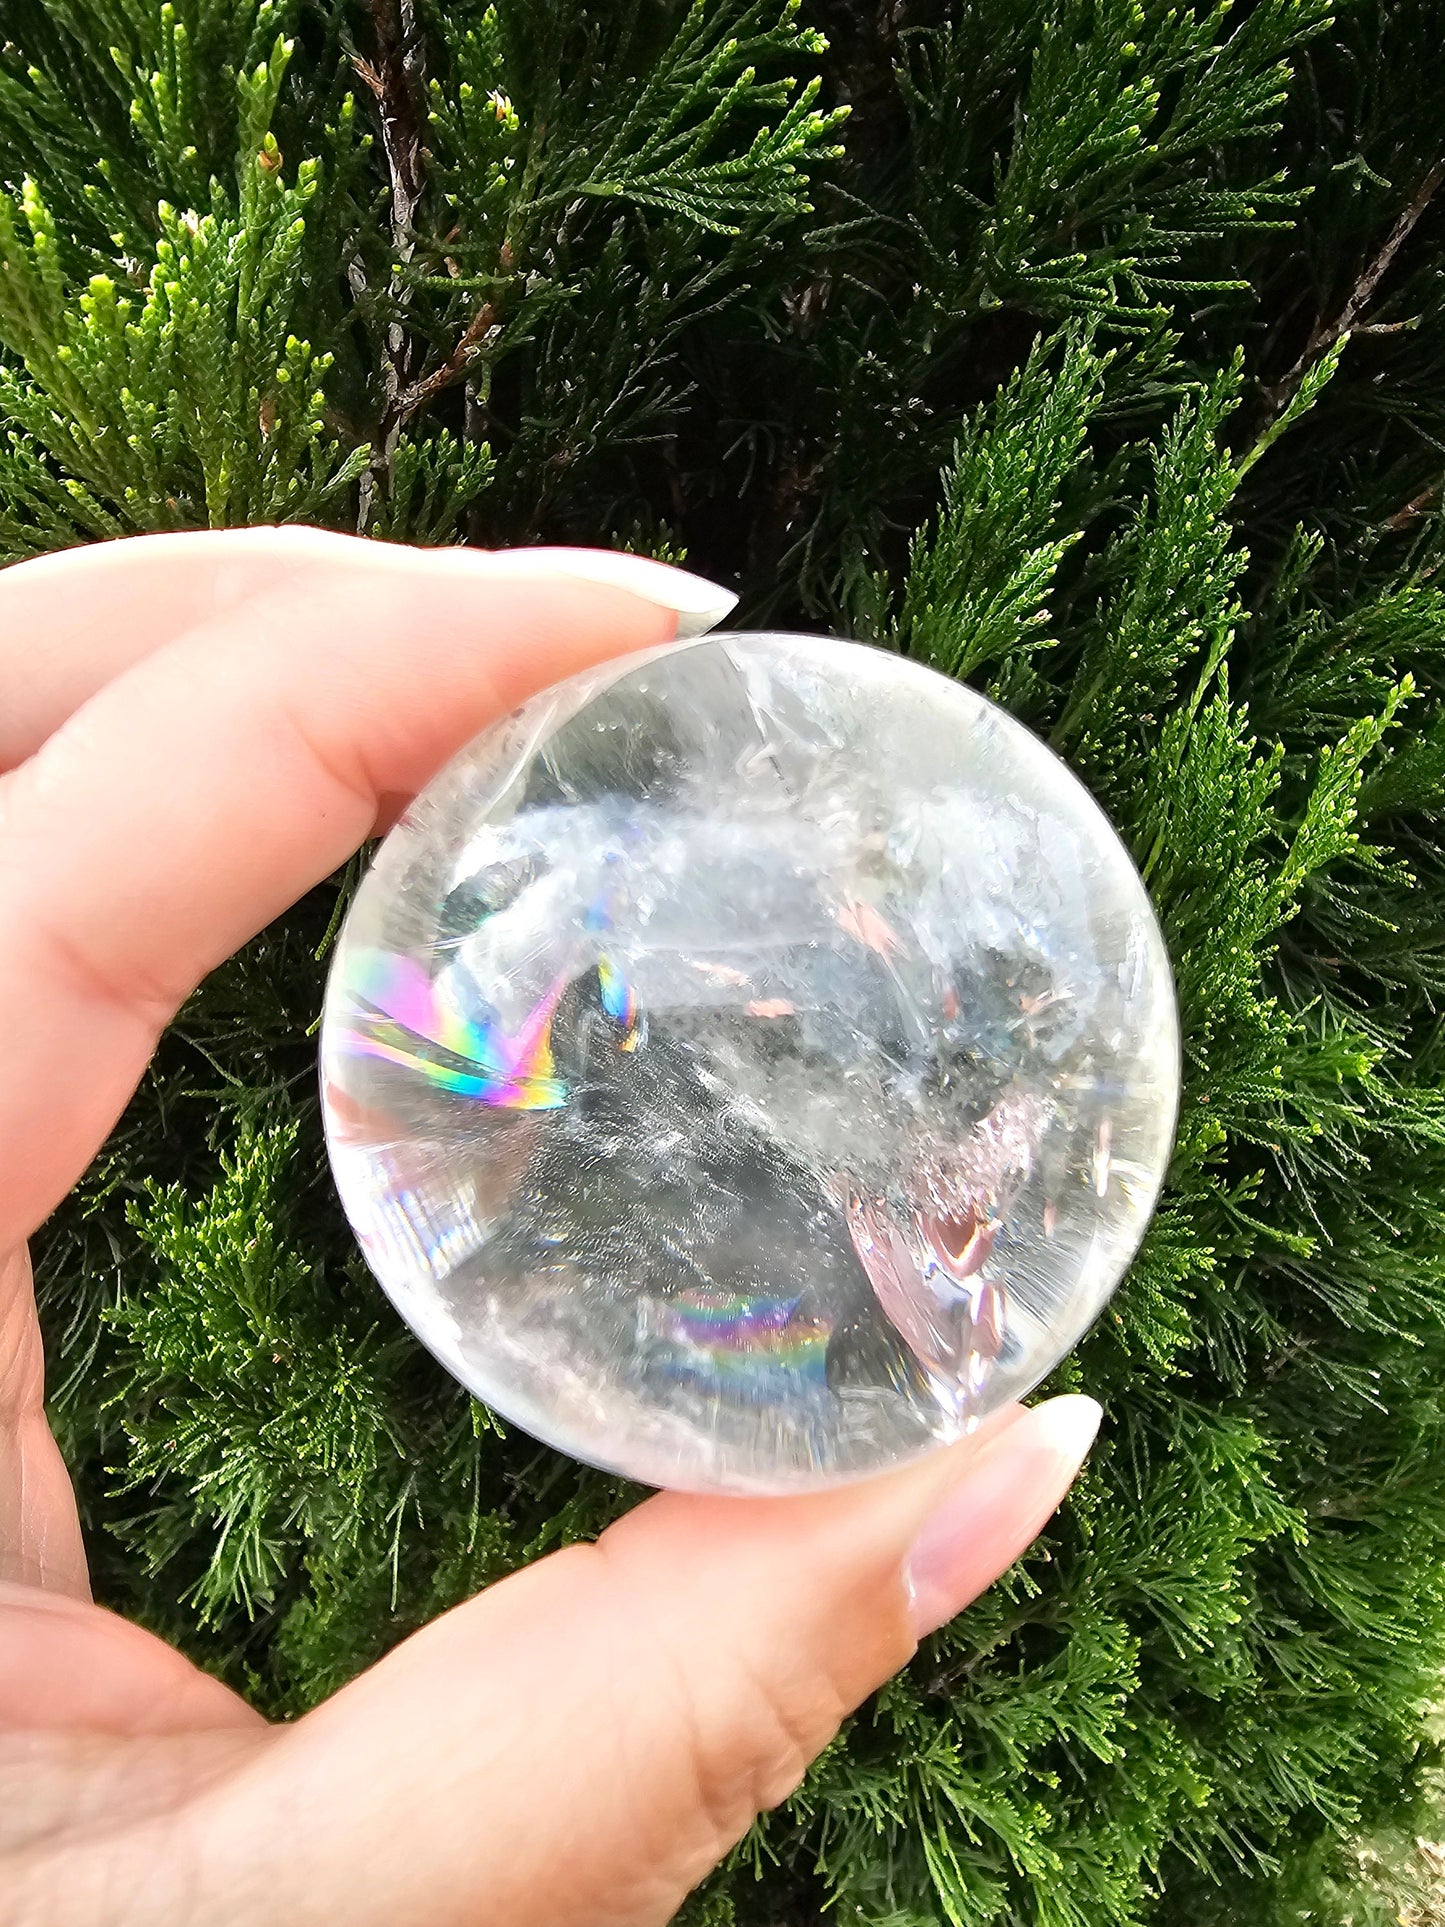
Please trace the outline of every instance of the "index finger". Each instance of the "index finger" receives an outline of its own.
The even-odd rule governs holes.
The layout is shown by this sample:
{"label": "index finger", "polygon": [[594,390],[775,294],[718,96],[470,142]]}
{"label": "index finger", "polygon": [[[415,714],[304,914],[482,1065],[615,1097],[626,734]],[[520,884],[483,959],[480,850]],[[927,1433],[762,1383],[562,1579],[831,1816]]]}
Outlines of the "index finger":
{"label": "index finger", "polygon": [[[154,534],[73,547],[0,570],[0,772],[28,758],[84,701],[126,669],[175,638],[265,594],[295,587],[315,571],[332,581],[339,570],[375,578],[415,569],[418,550],[293,523],[285,526]],[[703,578],[619,551],[536,548],[493,553],[486,565],[493,573],[509,569],[529,576],[576,574],[591,582],[606,582],[678,610],[687,633],[697,633],[721,617],[736,598]],[[474,570],[477,551],[430,551],[428,560]]]}
{"label": "index finger", "polygon": [[371,833],[387,798],[411,796],[459,745],[534,690],[600,659],[669,639],[675,615],[617,587],[519,574],[520,555],[411,550],[409,565],[385,569],[312,568],[281,591],[229,610],[146,656],[96,692],[0,788],[0,1008],[11,1015],[0,1101],[0,1250],[29,1236],[81,1173],[130,1095],[166,1022],[207,971],[341,863]]}

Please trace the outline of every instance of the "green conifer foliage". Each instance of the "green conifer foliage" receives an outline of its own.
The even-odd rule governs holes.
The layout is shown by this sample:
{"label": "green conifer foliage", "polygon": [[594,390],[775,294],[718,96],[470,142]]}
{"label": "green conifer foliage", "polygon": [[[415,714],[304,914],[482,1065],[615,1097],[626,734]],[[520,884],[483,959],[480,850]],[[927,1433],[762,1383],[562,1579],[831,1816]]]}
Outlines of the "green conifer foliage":
{"label": "green conifer foliage", "polygon": [[[1187,1052],[1179,1142],[1162,1211],[1116,1303],[1058,1378],[1105,1401],[1106,1431],[1074,1500],[1034,1553],[873,1701],[692,1905],[697,1922],[793,1927],[822,1917],[883,1927],[1076,1927],[1349,1919],[1336,1841],[1409,1810],[1445,1644],[1445,715],[1445,159],[1445,35],[1420,0],[449,0],[6,0],[0,31],[0,546],[4,560],[132,531],[307,519],[407,542],[627,542],[742,583],[745,619],[852,630],[985,686],[1049,739],[1099,795],[1150,882],[1176,966]],[[313,1035],[325,962],[355,865],[214,975],[181,1016],[107,1150],[37,1246],[57,1429],[77,1471],[102,1597],[182,1644],[277,1715],[307,1707],[428,1616],[545,1548],[595,1529],[636,1495],[505,1430],[420,1354],[363,1270],[323,1172]]]}

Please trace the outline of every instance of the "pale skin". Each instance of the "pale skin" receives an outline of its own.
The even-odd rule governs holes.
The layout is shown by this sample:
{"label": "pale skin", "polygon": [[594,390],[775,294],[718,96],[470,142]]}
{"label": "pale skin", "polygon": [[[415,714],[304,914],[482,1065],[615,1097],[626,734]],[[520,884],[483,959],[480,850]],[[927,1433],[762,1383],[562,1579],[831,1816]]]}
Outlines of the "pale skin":
{"label": "pale skin", "polygon": [[160,1031],[202,977],[385,824],[460,744],[528,693],[590,662],[669,639],[675,617],[655,599],[549,572],[545,550],[520,563],[471,552],[425,553],[306,531],[255,531],[109,543],[0,572],[0,1218],[0,1922],[5,1927],[491,1927],[643,1927],[664,1921],[761,1811],[787,1795],[848,1712],[1018,1557],[1058,1504],[1088,1447],[1098,1410],[1081,1398],[1004,1410],[972,1439],[882,1479],[806,1498],[752,1501],[663,1494],[640,1505],[598,1541],[549,1556],[437,1620],[304,1719],[277,1727],[162,1642],[92,1603],[72,1487],[47,1426],[27,1241],[86,1168],[144,1071]]}

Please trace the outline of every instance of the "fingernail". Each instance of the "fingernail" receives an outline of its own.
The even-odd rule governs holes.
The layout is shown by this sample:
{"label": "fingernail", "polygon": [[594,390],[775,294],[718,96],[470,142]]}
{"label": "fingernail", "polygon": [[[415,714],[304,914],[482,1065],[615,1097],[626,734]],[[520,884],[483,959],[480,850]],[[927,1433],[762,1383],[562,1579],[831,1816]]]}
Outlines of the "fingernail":
{"label": "fingernail", "polygon": [[627,552],[580,548],[536,548],[491,552],[492,567],[533,576],[565,576],[617,588],[677,614],[676,636],[681,640],[703,634],[723,619],[737,604],[738,595],[707,578],[645,556]]}
{"label": "fingernail", "polygon": [[1058,1506],[1080,1468],[1097,1433],[1102,1414],[1098,1402],[1084,1395],[1065,1395],[1033,1408],[997,1438],[990,1440],[925,1521],[906,1558],[904,1574],[914,1634],[920,1639],[949,1621],[1024,1550]]}

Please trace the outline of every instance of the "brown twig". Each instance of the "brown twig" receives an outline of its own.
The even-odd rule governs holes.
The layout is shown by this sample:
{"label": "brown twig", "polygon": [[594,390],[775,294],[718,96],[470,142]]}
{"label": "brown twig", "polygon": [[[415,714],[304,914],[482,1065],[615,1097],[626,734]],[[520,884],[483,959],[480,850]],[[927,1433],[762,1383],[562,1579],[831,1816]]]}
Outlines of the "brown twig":
{"label": "brown twig", "polygon": [[1401,530],[1420,518],[1439,495],[1441,484],[1437,482],[1427,486],[1385,520],[1383,526],[1393,531]]}
{"label": "brown twig", "polygon": [[[369,0],[377,48],[375,61],[353,55],[354,68],[377,102],[391,195],[390,223],[396,268],[388,292],[392,315],[387,324],[383,406],[372,465],[361,485],[361,526],[366,526],[375,489],[390,487],[400,433],[415,414],[465,375],[499,332],[501,321],[498,304],[486,300],[474,315],[446,361],[425,374],[416,375],[414,343],[403,319],[412,295],[404,271],[414,258],[417,244],[414,219],[425,185],[423,138],[425,73],[422,43],[416,17],[416,0]],[[505,273],[512,267],[510,248],[504,243],[498,264]],[[485,413],[469,395],[469,437],[473,419]],[[351,271],[353,287],[364,274],[355,263]]]}
{"label": "brown twig", "polygon": [[501,324],[492,302],[485,302],[471,320],[452,353],[443,364],[412,383],[398,395],[396,402],[399,426],[445,389],[464,376],[470,365],[486,347]]}
{"label": "brown twig", "polygon": [[[1359,331],[1360,319],[1378,286],[1431,201],[1445,176],[1445,163],[1438,163],[1425,177],[1409,205],[1402,211],[1384,242],[1358,279],[1341,309],[1331,321],[1318,320],[1294,365],[1281,379],[1266,390],[1267,422],[1273,422],[1287,405],[1312,367],[1347,333]],[[1396,324],[1370,324],[1370,332],[1386,332]]]}
{"label": "brown twig", "polygon": [[416,251],[414,216],[424,188],[422,134],[425,75],[423,45],[416,18],[415,0],[369,0],[377,54],[373,61],[354,55],[353,66],[377,101],[383,152],[390,182],[390,220],[393,258],[397,266],[387,291],[392,312],[386,324],[383,408],[371,470],[362,482],[362,521],[366,522],[373,490],[390,482],[398,439],[405,417],[401,401],[412,385],[413,345],[403,318],[411,296],[403,271]]}

